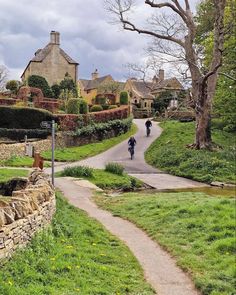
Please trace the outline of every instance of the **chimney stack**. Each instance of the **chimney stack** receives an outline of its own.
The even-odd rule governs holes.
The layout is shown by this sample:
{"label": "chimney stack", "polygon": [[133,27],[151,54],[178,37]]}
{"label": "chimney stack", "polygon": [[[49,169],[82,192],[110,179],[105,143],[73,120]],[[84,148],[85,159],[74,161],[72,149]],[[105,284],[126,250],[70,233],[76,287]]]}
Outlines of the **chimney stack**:
{"label": "chimney stack", "polygon": [[159,80],[157,76],[155,74],[152,80],[153,85],[154,84],[158,83]]}
{"label": "chimney stack", "polygon": [[92,80],[94,80],[98,78],[99,78],[99,74],[97,68],[93,74],[92,72]]}
{"label": "chimney stack", "polygon": [[50,42],[51,44],[60,45],[60,33],[55,31],[51,31],[50,36]]}
{"label": "chimney stack", "polygon": [[160,82],[164,81],[164,70],[160,69],[159,72],[159,80]]}

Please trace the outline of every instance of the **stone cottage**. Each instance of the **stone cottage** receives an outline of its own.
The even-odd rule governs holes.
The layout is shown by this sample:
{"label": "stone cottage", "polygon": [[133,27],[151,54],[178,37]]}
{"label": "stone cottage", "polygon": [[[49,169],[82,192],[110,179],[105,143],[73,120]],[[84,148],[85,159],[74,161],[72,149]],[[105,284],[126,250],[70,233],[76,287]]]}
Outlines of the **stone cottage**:
{"label": "stone cottage", "polygon": [[68,73],[75,83],[77,83],[77,69],[79,64],[70,57],[64,50],[60,48],[60,33],[55,31],[51,31],[50,36],[50,41],[43,49],[39,49],[35,52],[35,56],[30,60],[21,77],[23,82],[28,80],[26,79],[31,75],[38,75],[44,77],[48,82],[50,86],[57,83],[58,84],[62,81],[67,73]]}
{"label": "stone cottage", "polygon": [[[138,80],[135,78],[128,79],[125,85],[124,90],[129,93],[130,99],[131,104],[135,105],[139,105],[141,109],[145,109],[149,112],[151,112],[153,106],[153,102],[154,98],[159,96],[163,92],[167,90],[171,92],[172,96],[177,98],[178,94],[184,89],[182,85],[178,80],[178,79],[174,77],[169,79],[165,79],[164,74],[164,70],[159,70],[159,76],[154,76],[152,81],[148,81]],[[177,99],[173,99],[170,103],[170,107],[177,107]]]}

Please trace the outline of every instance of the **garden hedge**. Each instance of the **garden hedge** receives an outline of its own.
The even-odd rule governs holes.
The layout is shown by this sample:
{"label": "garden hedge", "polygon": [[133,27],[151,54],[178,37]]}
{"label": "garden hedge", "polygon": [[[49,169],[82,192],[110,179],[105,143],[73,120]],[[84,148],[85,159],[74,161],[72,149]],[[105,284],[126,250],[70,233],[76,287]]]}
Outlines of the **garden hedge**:
{"label": "garden hedge", "polygon": [[46,139],[51,132],[49,131],[51,130],[43,129],[12,129],[0,128],[0,138],[3,137],[5,137],[12,140],[20,141],[24,139],[25,137],[26,134],[27,136],[27,138],[35,138]]}
{"label": "garden hedge", "polygon": [[54,118],[53,114],[48,111],[40,109],[24,107],[18,107],[0,106],[0,128],[19,129],[35,129],[40,128],[40,123],[43,121],[50,121],[54,119]]}

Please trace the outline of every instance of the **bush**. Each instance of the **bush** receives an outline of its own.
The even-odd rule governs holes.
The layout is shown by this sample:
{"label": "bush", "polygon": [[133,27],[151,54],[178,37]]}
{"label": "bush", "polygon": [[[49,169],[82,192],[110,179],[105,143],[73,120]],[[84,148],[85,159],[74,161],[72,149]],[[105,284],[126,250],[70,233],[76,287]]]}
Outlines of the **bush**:
{"label": "bush", "polygon": [[72,98],[68,100],[67,107],[67,113],[70,114],[77,114],[79,113],[80,103],[79,105],[79,100],[76,98]]}
{"label": "bush", "polygon": [[53,84],[51,88],[52,92],[54,98],[59,98],[60,96],[61,89],[59,85],[57,84]]}
{"label": "bush", "polygon": [[105,105],[106,103],[106,98],[104,97],[99,97],[99,96],[95,98],[95,103],[99,105]]}
{"label": "bush", "polygon": [[117,105],[111,105],[107,108],[110,110],[110,109],[114,109],[117,108]]}
{"label": "bush", "polygon": [[94,124],[83,127],[80,129],[78,129],[75,135],[76,136],[88,137],[92,137],[92,136],[100,140],[107,138],[107,133],[109,132],[113,132],[115,136],[125,133],[131,128],[132,122],[132,118],[126,118],[128,119],[120,120],[115,120],[104,123],[100,123],[95,125]]}
{"label": "bush", "polygon": [[79,113],[82,114],[87,114],[88,112],[88,106],[87,102],[83,99],[79,99]]}
{"label": "bush", "polygon": [[120,94],[120,104],[123,105],[128,105],[128,93],[126,91],[122,91]]}
{"label": "bush", "polygon": [[80,177],[93,177],[93,169],[89,167],[83,166],[78,166],[74,167],[69,167],[65,168],[62,172],[62,176]]}
{"label": "bush", "polygon": [[13,140],[19,141],[24,139],[25,135],[27,135],[27,138],[35,138],[46,139],[51,133],[51,131],[46,129],[12,129],[0,128],[0,137],[5,137],[10,139]]}
{"label": "bush", "polygon": [[28,86],[38,88],[42,90],[44,97],[52,97],[53,95],[52,91],[47,81],[44,77],[37,75],[30,75],[28,79]]}
{"label": "bush", "polygon": [[125,168],[121,165],[117,163],[113,163],[111,162],[107,164],[106,163],[105,170],[105,171],[115,174],[119,175],[123,175],[124,169]]}
{"label": "bush", "polygon": [[90,110],[90,112],[98,112],[103,110],[102,106],[100,105],[93,105]]}
{"label": "bush", "polygon": [[16,107],[0,106],[0,124],[1,128],[18,129],[35,129],[40,128],[40,123],[43,121],[50,121],[54,119],[54,118],[53,114],[48,111],[40,109],[24,107]]}

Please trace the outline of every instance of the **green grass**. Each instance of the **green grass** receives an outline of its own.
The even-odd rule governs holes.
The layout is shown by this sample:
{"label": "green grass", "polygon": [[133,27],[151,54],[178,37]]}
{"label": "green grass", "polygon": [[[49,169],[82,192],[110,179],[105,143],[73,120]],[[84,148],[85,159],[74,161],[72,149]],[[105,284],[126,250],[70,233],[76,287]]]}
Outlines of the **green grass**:
{"label": "green grass", "polygon": [[[23,157],[16,156],[12,156],[10,159],[6,160],[1,160],[0,162],[0,166],[15,167],[27,167],[31,168],[33,164],[34,160],[33,158],[25,156]],[[49,167],[51,166],[50,163],[44,162],[44,167]]]}
{"label": "green grass", "polygon": [[3,168],[5,169],[0,169],[0,182],[4,182],[10,180],[11,178],[18,177],[27,177],[29,173],[29,171],[21,169],[7,169]]}
{"label": "green grass", "polygon": [[221,196],[209,197],[207,194],[189,192],[187,193],[161,193],[152,195],[148,194],[134,193],[125,194],[120,197],[106,197],[99,195],[95,197],[96,201],[101,207],[112,211],[114,215],[128,219],[143,229],[150,235],[152,239],[157,241],[174,256],[175,256],[179,265],[192,276],[196,286],[201,290],[203,295],[234,295],[235,259],[236,246],[235,243],[235,199]]}
{"label": "green grass", "polygon": [[[137,132],[137,127],[133,124],[130,130],[126,133],[119,136],[101,141],[102,142],[93,143],[81,146],[61,149],[57,149],[55,152],[55,159],[56,161],[67,162],[79,161],[79,160],[94,156],[109,149],[110,148],[118,144]],[[51,153],[50,151],[42,153],[44,154],[41,155],[46,159],[50,160],[51,158]]]}
{"label": "green grass", "polygon": [[145,154],[145,157],[148,163],[172,174],[204,182],[220,181],[234,183],[235,181],[235,134],[229,133],[219,130],[213,129],[213,141],[223,148],[213,152],[202,150],[193,150],[186,147],[187,144],[193,143],[194,139],[194,123],[182,123],[174,121],[169,121],[160,124],[164,130],[160,138],[155,141],[149,148]]}
{"label": "green grass", "polygon": [[58,193],[57,204],[57,212],[53,220],[52,227],[36,235],[31,244],[23,251],[15,254],[12,260],[0,268],[0,294],[9,295],[74,295],[78,294],[87,295],[116,295],[118,294],[123,295],[127,294],[131,295],[149,295],[154,294],[151,288],[144,280],[142,271],[139,265],[126,246],[109,233],[97,222],[93,219],[88,217],[84,212],[71,206]]}
{"label": "green grass", "polygon": [[90,169],[92,173],[92,176],[88,177],[87,177],[82,174],[84,169],[80,169],[84,167],[79,166],[77,167],[66,168],[64,171],[57,173],[57,176],[65,176],[78,177],[86,179],[90,181],[99,187],[103,189],[114,189],[112,190],[119,189],[126,189],[128,190],[142,187],[142,182],[139,180],[124,173],[121,175],[114,174],[100,169]]}

